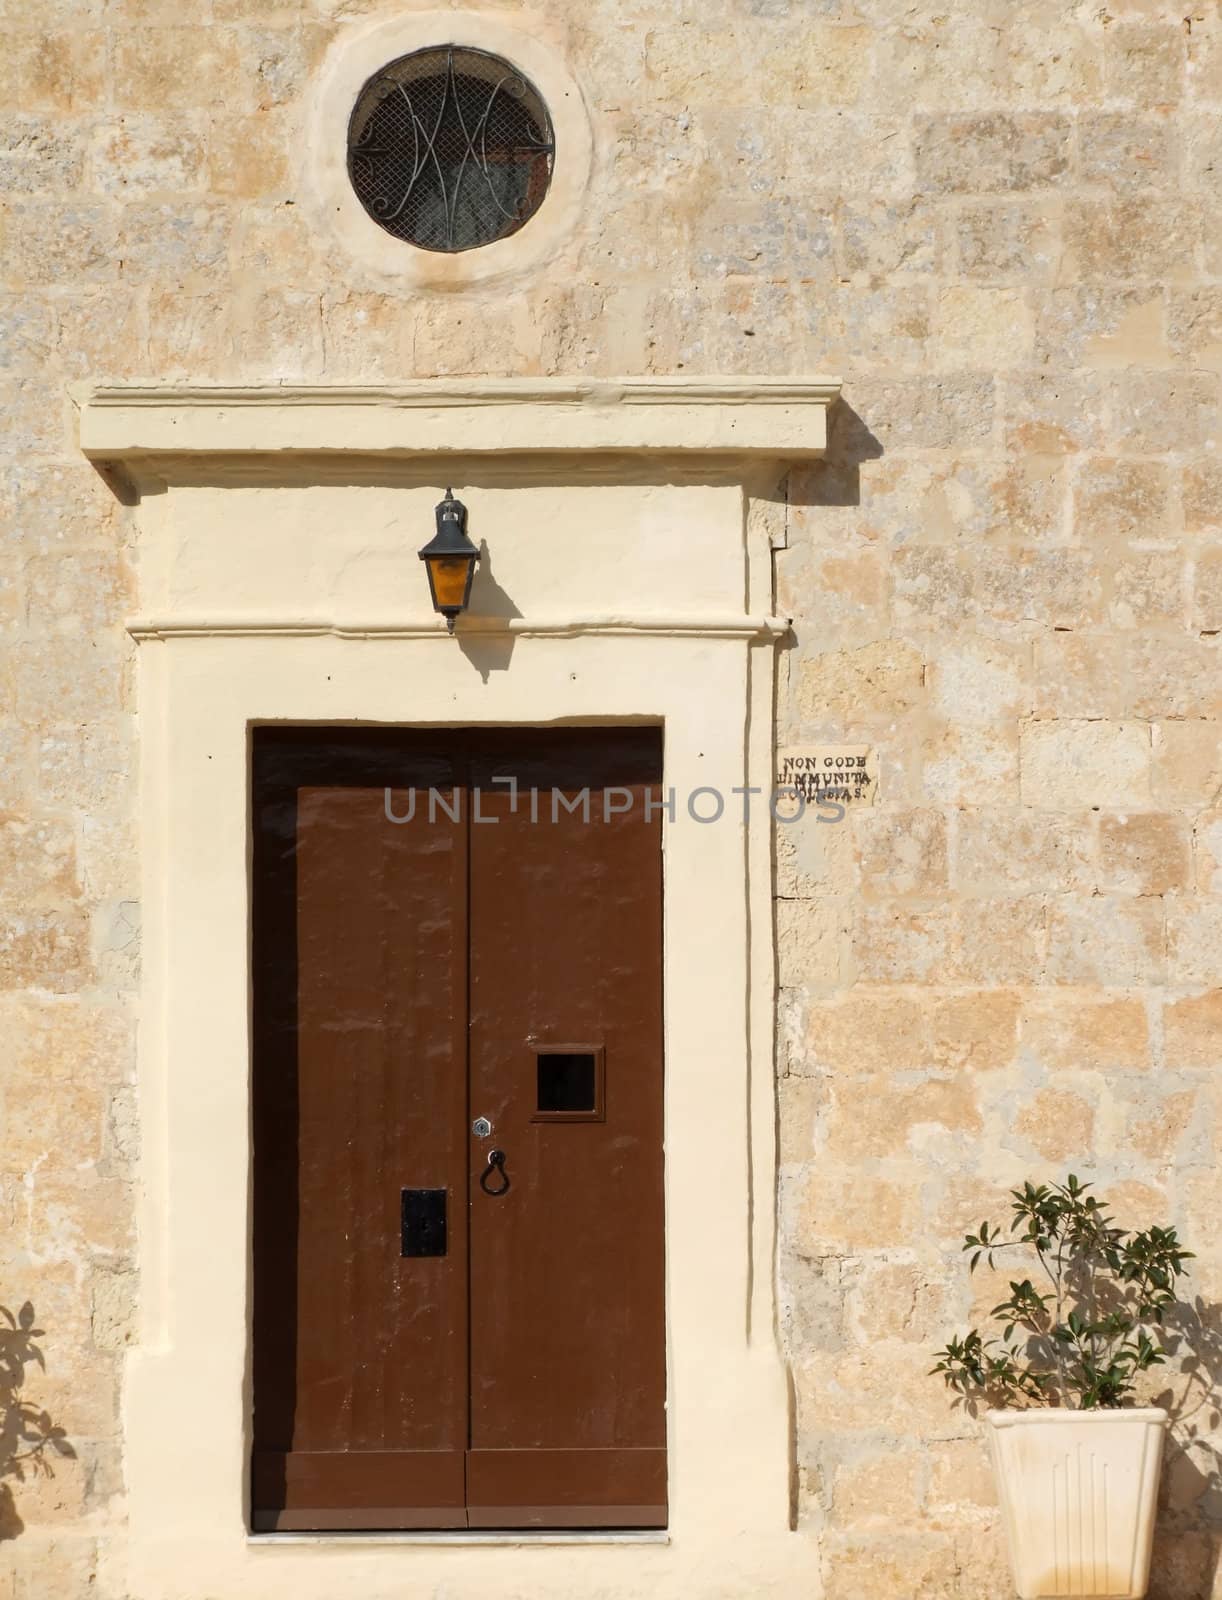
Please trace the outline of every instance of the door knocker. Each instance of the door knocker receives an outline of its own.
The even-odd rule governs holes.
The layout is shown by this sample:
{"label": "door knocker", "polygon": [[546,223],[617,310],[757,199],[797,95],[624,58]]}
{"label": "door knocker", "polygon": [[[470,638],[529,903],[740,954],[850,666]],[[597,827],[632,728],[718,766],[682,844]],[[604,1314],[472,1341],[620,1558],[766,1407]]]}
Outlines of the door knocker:
{"label": "door knocker", "polygon": [[[489,1152],[487,1165],[480,1177],[480,1186],[486,1194],[495,1197],[505,1194],[510,1189],[510,1179],[504,1168],[506,1157],[504,1150],[494,1149]],[[490,1188],[488,1180],[494,1170],[498,1171],[502,1182],[498,1188]]]}

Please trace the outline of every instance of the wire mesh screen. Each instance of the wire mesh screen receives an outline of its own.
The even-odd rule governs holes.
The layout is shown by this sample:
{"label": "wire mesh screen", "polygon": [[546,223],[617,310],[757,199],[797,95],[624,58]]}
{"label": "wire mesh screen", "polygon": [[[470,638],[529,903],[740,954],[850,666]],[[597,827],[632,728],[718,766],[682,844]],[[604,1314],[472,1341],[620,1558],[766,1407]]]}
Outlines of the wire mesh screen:
{"label": "wire mesh screen", "polygon": [[515,232],[540,207],[550,180],[554,150],[551,122],[538,92],[509,63],[485,52],[457,46],[416,52],[391,63],[364,86],[349,124],[348,167],[353,187],[368,214],[388,232],[425,250],[456,252],[482,246]]}

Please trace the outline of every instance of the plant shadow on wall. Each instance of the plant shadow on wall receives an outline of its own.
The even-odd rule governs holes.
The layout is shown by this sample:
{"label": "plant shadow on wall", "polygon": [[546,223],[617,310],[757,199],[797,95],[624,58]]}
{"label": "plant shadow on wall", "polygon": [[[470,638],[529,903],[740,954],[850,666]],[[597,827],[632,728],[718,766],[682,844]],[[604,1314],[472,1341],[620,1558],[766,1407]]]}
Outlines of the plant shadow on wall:
{"label": "plant shadow on wall", "polygon": [[[1222,1552],[1222,1308],[1197,1297],[1176,1302],[1164,1312],[1161,1343],[1175,1371],[1173,1379],[1151,1402],[1168,1410],[1171,1420],[1152,1563],[1151,1600],[1203,1600],[1214,1593],[1214,1581]],[[1190,1535],[1207,1535],[1198,1548]]]}
{"label": "plant shadow on wall", "polygon": [[24,1529],[11,1486],[39,1476],[54,1476],[54,1457],[75,1459],[76,1453],[63,1428],[55,1425],[46,1411],[22,1398],[29,1367],[34,1366],[45,1371],[42,1349],[35,1341],[45,1335],[36,1325],[33,1305],[27,1300],[16,1314],[0,1305],[0,1541],[17,1537]]}

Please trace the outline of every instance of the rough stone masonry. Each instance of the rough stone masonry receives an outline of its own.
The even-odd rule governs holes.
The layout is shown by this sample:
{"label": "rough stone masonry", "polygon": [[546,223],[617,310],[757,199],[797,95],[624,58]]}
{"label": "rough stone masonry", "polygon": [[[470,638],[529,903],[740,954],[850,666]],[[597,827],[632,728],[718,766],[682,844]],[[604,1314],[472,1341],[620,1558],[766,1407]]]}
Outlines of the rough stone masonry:
{"label": "rough stone masonry", "polygon": [[843,372],[847,382],[827,463],[792,476],[776,609],[795,618],[796,645],[783,654],[777,744],[869,746],[878,763],[877,800],[777,848],[783,1334],[796,1385],[797,1523],[828,1600],[1000,1600],[1011,1592],[979,1429],[926,1376],[932,1348],[996,1292],[966,1279],[958,1245],[1012,1181],[1071,1170],[1098,1181],[1135,1222],[1174,1220],[1197,1255],[1190,1283],[1206,1310],[1156,1384],[1178,1407],[1154,1567],[1156,1600],[1222,1595],[1218,1412],[1205,1393],[1221,1362],[1218,1135],[1222,1046],[1222,464],[1217,449],[1222,338],[1222,13],[1212,0],[535,0],[588,95],[598,133],[595,177],[577,232],[521,290],[444,295],[373,288],[303,222],[295,163],[308,85],[332,37],[390,3],[355,0],[0,0],[3,562],[0,572],[0,1304],[33,1306],[47,1367],[25,1366],[20,1394],[72,1440],[49,1478],[0,1456],[0,1598],[125,1600],[122,1369],[134,1308],[133,1175],[140,1133],[131,1090],[139,932],[134,795],[138,756],[127,615],[134,557],[128,513],[76,449],[69,382],[368,382],[440,375]]}

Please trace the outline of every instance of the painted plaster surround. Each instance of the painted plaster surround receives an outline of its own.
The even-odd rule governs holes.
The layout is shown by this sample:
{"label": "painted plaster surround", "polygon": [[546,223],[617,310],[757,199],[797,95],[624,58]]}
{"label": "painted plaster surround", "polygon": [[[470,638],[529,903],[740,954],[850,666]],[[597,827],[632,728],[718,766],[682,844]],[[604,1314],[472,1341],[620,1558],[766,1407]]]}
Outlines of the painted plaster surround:
{"label": "painted plaster surround", "polygon": [[[332,241],[333,247],[360,275],[402,293],[404,285],[442,291],[510,281],[539,266],[565,242],[577,222],[590,181],[594,147],[590,115],[583,92],[568,68],[562,30],[536,17],[531,32],[523,31],[523,20],[492,11],[434,9],[370,20],[338,34],[314,83],[298,157],[298,185],[312,222]],[[402,242],[372,221],[357,198],[347,171],[348,126],[353,107],[368,79],[389,63],[413,52],[448,45],[478,49],[502,57],[527,76],[542,97],[552,121],[556,149],[548,192],[528,227],[484,247],[455,254],[404,249]]]}
{"label": "painted plaster surround", "polygon": [[[145,1600],[332,1600],[336,1594],[547,1597],[795,1594],[818,1586],[807,1542],[791,1532],[791,1397],[776,1337],[774,1027],[770,824],[766,806],[704,826],[687,815],[685,797],[699,787],[771,786],[775,660],[771,546],[783,534],[785,464],[821,455],[834,380],[420,383],[386,389],[106,390],[78,394],[81,449],[138,498],[140,600],[137,619],[145,949],[138,1076],[142,1123],[139,1330],[125,1380],[132,1592]],[[671,1525],[667,1536],[250,1536],[246,1518],[249,1445],[249,1179],[248,750],[250,725],[265,722],[430,724],[600,723],[641,719],[665,726],[665,783],[678,791],[676,819],[665,823],[666,1175]],[[469,505],[471,537],[487,544],[471,606],[453,639],[430,611],[417,549],[431,533],[433,505],[448,485]],[[178,1442],[175,1471],[166,1469],[167,1429]]]}

